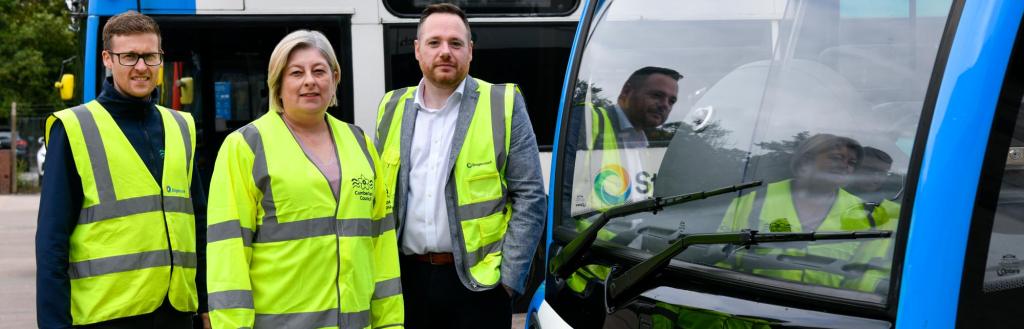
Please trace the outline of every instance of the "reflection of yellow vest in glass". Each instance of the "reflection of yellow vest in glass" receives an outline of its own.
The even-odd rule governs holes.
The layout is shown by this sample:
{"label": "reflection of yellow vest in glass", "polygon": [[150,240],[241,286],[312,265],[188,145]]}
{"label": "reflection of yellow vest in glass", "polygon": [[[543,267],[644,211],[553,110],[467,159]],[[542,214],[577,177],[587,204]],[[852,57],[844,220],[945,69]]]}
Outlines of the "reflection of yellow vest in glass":
{"label": "reflection of yellow vest in glass", "polygon": [[195,127],[190,114],[157,107],[163,123],[165,152],[160,186],[109,113],[95,100],[84,105],[57,112],[47,120],[46,129],[47,134],[55,121],[60,120],[65,127],[84,195],[79,219],[70,238],[69,273],[71,280],[71,312],[74,325],[82,325],[148,313],[157,309],[166,297],[174,308],[181,311],[193,311],[197,309],[195,221],[190,197],[193,154],[195,146]]}
{"label": "reflection of yellow vest in glass", "polygon": [[[806,232],[797,215],[791,192],[791,179],[769,184],[766,190],[756,229],[762,232]],[[844,262],[855,262],[862,259],[885,256],[865,254],[882,252],[878,247],[864,248],[870,241],[828,242],[809,242],[800,248],[777,248],[769,244],[753,248],[751,252],[762,256],[821,256]],[[838,288],[854,289],[871,292],[875,290],[874,284],[888,277],[888,269],[848,280],[842,275],[811,269],[801,269],[789,270],[748,268],[755,274],[774,278]],[[823,222],[812,230],[817,232],[867,230],[872,229],[861,199],[840,188],[832,206]],[[751,228],[749,222],[758,192],[755,191],[733,200],[718,231],[734,231]],[[745,269],[742,255],[748,251],[739,251],[737,255],[737,269]],[[895,226],[896,220],[886,220],[886,225]],[[876,209],[876,215],[881,213]]]}
{"label": "reflection of yellow vest in glass", "polygon": [[749,329],[767,329],[771,328],[769,322],[763,320],[747,318],[714,311],[692,308],[670,304],[662,302],[657,302],[652,312],[652,329],[696,328]]}
{"label": "reflection of yellow vest in glass", "polygon": [[329,116],[327,120],[337,153],[340,178],[337,198],[321,171],[310,161],[278,113],[271,111],[227,137],[218,156],[211,189],[208,234],[209,275],[208,280],[211,320],[215,328],[359,328],[402,324],[403,308],[393,219],[383,218],[383,208],[373,208],[383,193],[377,185],[376,154],[360,129]]}
{"label": "reflection of yellow vest in glass", "polygon": [[[500,278],[501,246],[511,215],[511,204],[507,202],[506,183],[504,179],[505,165],[508,154],[512,112],[518,87],[512,84],[493,85],[484,81],[476,79],[479,96],[462,147],[455,161],[452,180],[456,197],[455,218],[450,218],[458,223],[456,232],[452,232],[457,239],[461,273],[467,273],[474,290],[481,290],[496,286]],[[400,160],[402,124],[406,101],[415,95],[416,87],[409,87],[387,93],[380,104],[377,121],[378,147],[381,151],[383,164],[382,173],[388,191],[396,191]],[[390,204],[386,212],[390,214],[393,210]],[[388,200],[394,200],[393,194]]]}

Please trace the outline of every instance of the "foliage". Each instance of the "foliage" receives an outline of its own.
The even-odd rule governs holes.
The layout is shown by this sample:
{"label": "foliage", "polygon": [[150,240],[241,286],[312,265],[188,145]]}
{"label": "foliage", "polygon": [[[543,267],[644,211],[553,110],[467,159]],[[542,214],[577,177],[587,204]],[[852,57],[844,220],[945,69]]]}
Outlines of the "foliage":
{"label": "foliage", "polygon": [[[63,107],[53,83],[57,80],[62,60],[75,55],[75,42],[76,34],[69,29],[70,17],[63,1],[55,0],[0,0],[0,58],[4,59],[0,67],[0,109],[8,109],[11,102],[18,102],[19,114],[30,115],[37,111]],[[0,117],[7,117],[10,110],[0,110]]]}

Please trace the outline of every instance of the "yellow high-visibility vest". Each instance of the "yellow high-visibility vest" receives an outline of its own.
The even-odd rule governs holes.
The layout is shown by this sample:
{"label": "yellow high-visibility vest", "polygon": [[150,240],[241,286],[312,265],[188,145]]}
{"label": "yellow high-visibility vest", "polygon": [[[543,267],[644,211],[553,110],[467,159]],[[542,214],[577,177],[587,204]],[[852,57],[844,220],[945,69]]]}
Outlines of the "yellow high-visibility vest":
{"label": "yellow high-visibility vest", "polygon": [[[862,200],[842,189],[838,190],[835,201],[823,222],[816,228],[804,228],[798,218],[792,198],[790,179],[769,184],[764,192],[763,201],[756,227],[751,227],[750,220],[758,195],[757,190],[733,200],[718,231],[735,231],[743,229],[755,229],[762,232],[851,231],[874,229],[864,209]],[[769,244],[754,248],[749,251],[739,251],[737,255],[737,265],[739,269],[749,270],[758,275],[786,280],[830,287],[850,289],[873,292],[877,284],[889,278],[889,270],[873,270],[859,277],[850,277],[811,268],[801,269],[767,269],[749,268],[743,264],[743,254],[754,253],[761,255],[822,256],[841,261],[853,262],[874,258],[884,258],[885,248],[872,247],[864,248],[879,243],[873,240],[843,242],[806,242],[803,248],[790,248],[774,247]],[[881,220],[885,223],[892,223],[881,227],[883,229],[894,229],[896,221],[879,218],[880,211],[878,207],[874,216],[876,221]]]}
{"label": "yellow high-visibility vest", "polygon": [[[484,290],[496,286],[500,281],[501,246],[512,212],[508,198],[504,176],[510,141],[511,117],[518,87],[513,84],[492,84],[476,79],[479,96],[463,145],[455,161],[452,179],[456,193],[456,203],[455,218],[448,219],[457,223],[457,231],[453,232],[459,272],[469,279],[472,290]],[[402,119],[406,101],[415,95],[416,87],[408,87],[386,93],[380,104],[377,121],[377,146],[381,148],[383,165],[382,172],[389,191],[395,191],[399,169],[401,144]],[[394,196],[389,194],[389,200],[393,205]],[[387,213],[393,212],[389,205]]]}
{"label": "yellow high-visibility vest", "polygon": [[404,314],[394,219],[383,217],[383,187],[377,174],[378,155],[367,136],[357,127],[326,116],[336,150],[340,171],[340,187],[336,197],[326,177],[307,156],[278,113],[271,111],[225,138],[217,158],[209,195],[208,256],[208,287],[212,326],[217,328],[355,328],[403,326]]}
{"label": "yellow high-visibility vest", "polygon": [[160,186],[109,113],[96,100],[86,104],[57,112],[46,121],[46,137],[56,119],[63,123],[81,182],[84,197],[78,222],[70,237],[69,273],[71,281],[71,312],[74,325],[82,325],[148,313],[157,309],[166,297],[175,309],[185,312],[196,311],[198,300],[195,279],[197,265],[195,223],[190,193],[193,155],[195,147],[195,127],[191,115],[156,106],[163,122],[165,152],[162,177]]}

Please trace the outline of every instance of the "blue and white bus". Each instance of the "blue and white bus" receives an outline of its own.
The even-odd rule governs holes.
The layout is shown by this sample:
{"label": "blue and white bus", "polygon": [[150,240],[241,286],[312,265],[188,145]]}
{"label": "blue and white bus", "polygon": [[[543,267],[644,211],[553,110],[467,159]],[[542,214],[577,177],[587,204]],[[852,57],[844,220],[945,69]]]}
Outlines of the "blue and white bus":
{"label": "blue and white bus", "polygon": [[[412,51],[419,14],[425,6],[437,1],[417,0],[67,0],[83,47],[74,67],[79,83],[66,93],[70,102],[86,102],[97,96],[106,73],[101,58],[103,24],[112,16],[127,10],[135,10],[153,17],[161,27],[165,57],[162,78],[160,103],[168,107],[190,112],[197,119],[200,172],[210,176],[214,158],[221,142],[227,134],[267,111],[266,71],[271,50],[282,37],[295,29],[313,29],[321,31],[331,40],[342,66],[342,80],[338,90],[339,106],[328,110],[332,115],[362,127],[372,135],[379,100],[386,91],[417,84],[421,75]],[[534,0],[460,1],[453,1],[466,11],[473,28],[476,53],[469,74],[494,82],[513,82],[519,84],[528,104],[532,122],[545,156],[549,155],[562,80],[581,6],[579,0]]]}
{"label": "blue and white bus", "polygon": [[535,294],[528,318],[529,328],[1021,328],[1020,308],[1024,295],[1024,109],[1024,35],[1021,24],[1024,2],[1012,0],[584,0],[561,99],[551,176],[545,284]]}

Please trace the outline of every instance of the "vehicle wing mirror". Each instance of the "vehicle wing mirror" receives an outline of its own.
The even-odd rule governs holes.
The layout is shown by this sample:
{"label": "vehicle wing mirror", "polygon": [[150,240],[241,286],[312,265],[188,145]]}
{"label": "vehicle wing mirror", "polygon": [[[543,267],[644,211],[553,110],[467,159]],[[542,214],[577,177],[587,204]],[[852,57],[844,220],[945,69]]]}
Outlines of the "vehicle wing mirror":
{"label": "vehicle wing mirror", "polygon": [[179,89],[179,99],[180,103],[184,105],[188,105],[193,103],[194,82],[192,77],[184,77],[176,81]]}
{"label": "vehicle wing mirror", "polygon": [[60,80],[54,83],[54,87],[59,90],[61,100],[68,101],[72,99],[74,94],[75,82],[74,83],[75,78],[73,74],[63,74],[60,79]]}

